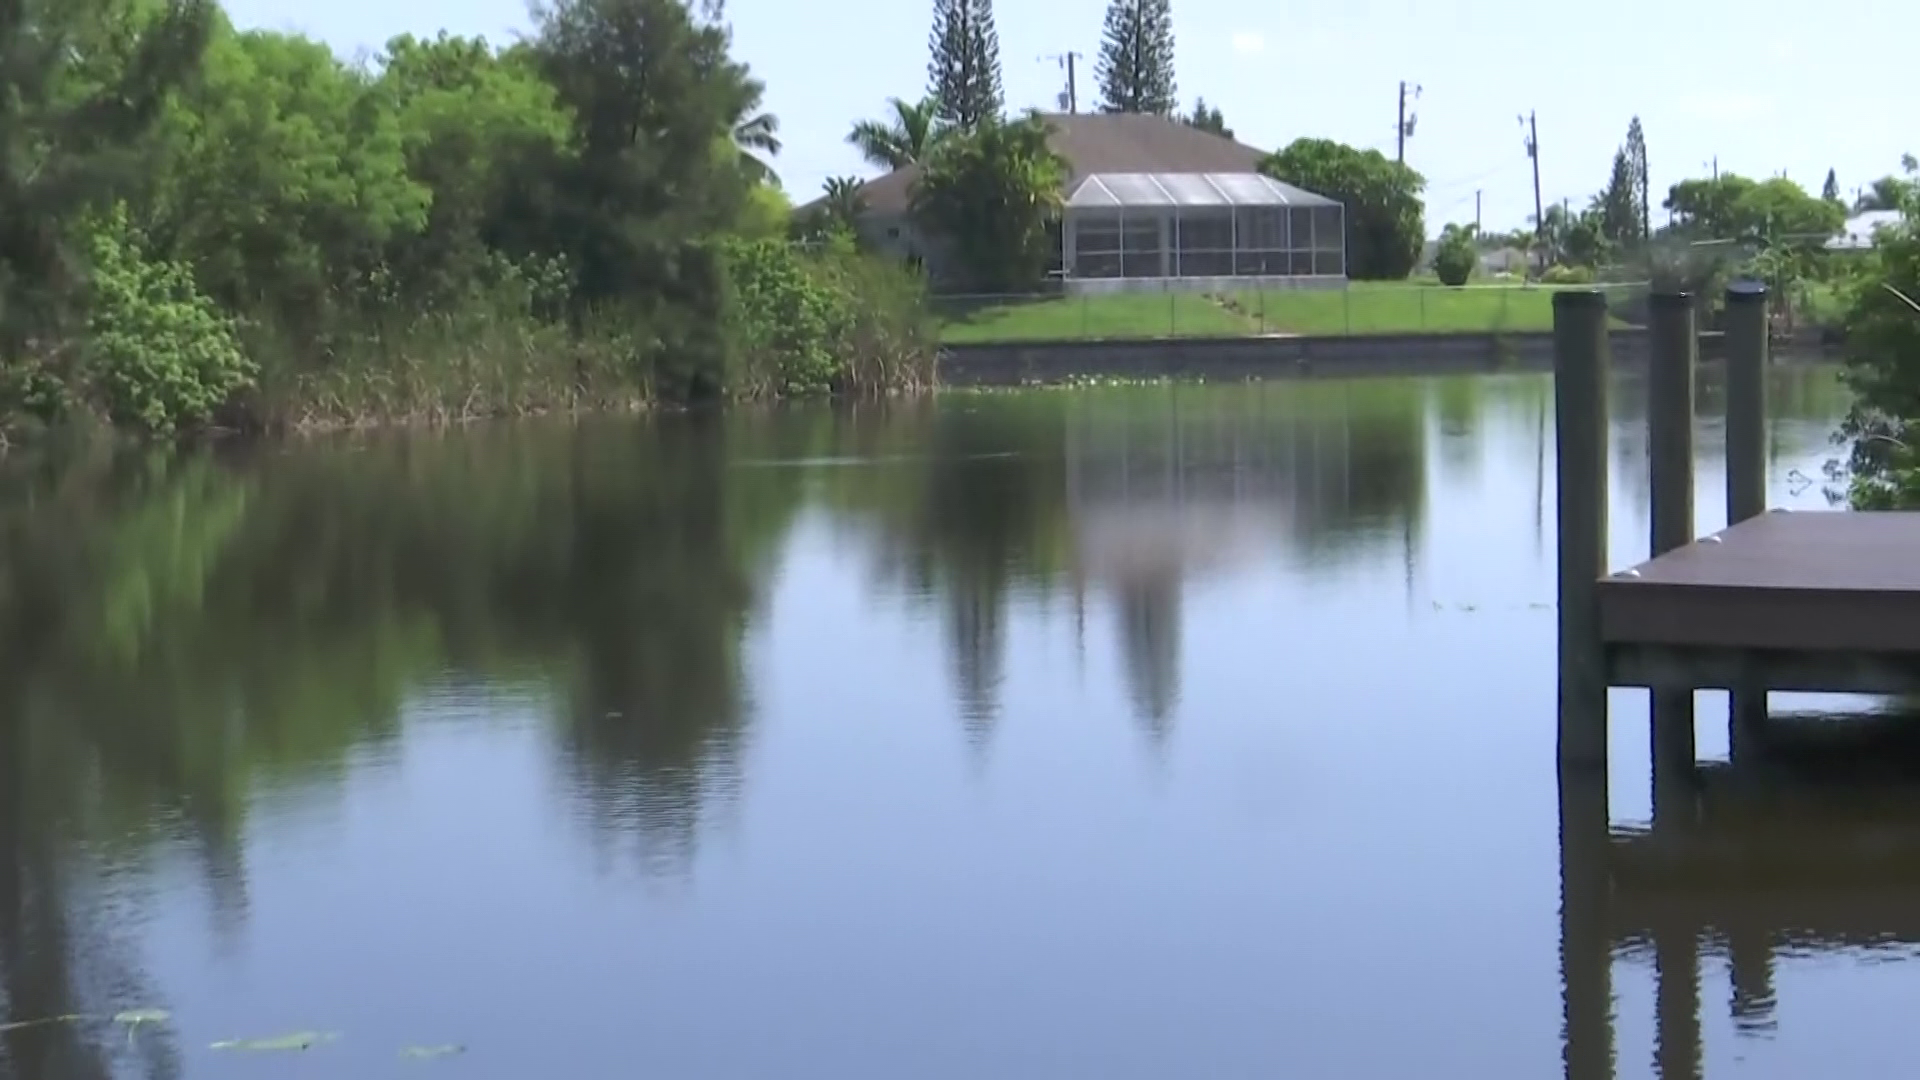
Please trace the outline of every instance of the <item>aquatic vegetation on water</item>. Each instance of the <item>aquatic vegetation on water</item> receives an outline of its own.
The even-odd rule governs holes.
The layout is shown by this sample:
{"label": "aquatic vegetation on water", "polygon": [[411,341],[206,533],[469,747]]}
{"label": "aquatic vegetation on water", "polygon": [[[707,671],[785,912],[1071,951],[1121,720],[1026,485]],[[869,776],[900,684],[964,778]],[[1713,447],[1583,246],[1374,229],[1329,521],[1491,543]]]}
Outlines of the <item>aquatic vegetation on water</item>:
{"label": "aquatic vegetation on water", "polygon": [[210,1044],[210,1049],[252,1052],[303,1051],[340,1039],[339,1034],[305,1031],[272,1037],[240,1040],[224,1040]]}
{"label": "aquatic vegetation on water", "polygon": [[78,1021],[86,1018],[80,1014],[65,1014],[35,1019],[0,1023],[0,1033],[27,1029],[39,1026]]}

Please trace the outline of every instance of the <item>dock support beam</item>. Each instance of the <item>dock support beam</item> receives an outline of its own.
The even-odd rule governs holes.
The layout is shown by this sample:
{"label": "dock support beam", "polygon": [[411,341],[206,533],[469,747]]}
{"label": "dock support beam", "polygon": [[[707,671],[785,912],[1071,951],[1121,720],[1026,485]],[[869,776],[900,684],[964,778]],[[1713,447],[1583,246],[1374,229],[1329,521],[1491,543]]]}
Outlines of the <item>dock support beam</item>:
{"label": "dock support beam", "polygon": [[1559,704],[1558,750],[1561,767],[1605,769],[1607,754],[1607,686],[1597,604],[1597,584],[1607,567],[1609,485],[1606,447],[1609,350],[1606,295],[1596,290],[1560,291],[1553,298],[1557,472]]}
{"label": "dock support beam", "polygon": [[[1648,390],[1651,556],[1656,558],[1696,540],[1694,422],[1698,346],[1693,295],[1683,292],[1663,292],[1650,297],[1650,364]],[[1684,809],[1679,804],[1690,803],[1695,754],[1694,686],[1662,686],[1651,690],[1651,737],[1655,819]]]}
{"label": "dock support beam", "polygon": [[[1726,291],[1725,320],[1727,364],[1726,467],[1727,525],[1732,526],[1766,512],[1766,464],[1767,370],[1769,365],[1768,292],[1764,284],[1750,280],[1732,283]],[[1730,746],[1736,759],[1762,736],[1768,710],[1766,691],[1750,684],[1733,687],[1730,696]]]}

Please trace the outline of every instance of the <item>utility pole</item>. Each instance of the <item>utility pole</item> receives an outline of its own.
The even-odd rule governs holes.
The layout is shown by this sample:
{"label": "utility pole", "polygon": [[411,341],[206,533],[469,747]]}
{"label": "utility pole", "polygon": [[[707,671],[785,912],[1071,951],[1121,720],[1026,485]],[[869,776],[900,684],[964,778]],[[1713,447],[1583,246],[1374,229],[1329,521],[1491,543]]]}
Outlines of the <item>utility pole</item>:
{"label": "utility pole", "polygon": [[1475,196],[1475,225],[1474,234],[1476,241],[1482,237],[1482,189],[1476,189]]}
{"label": "utility pole", "polygon": [[1536,209],[1536,244],[1544,251],[1545,240],[1544,211],[1542,201],[1537,134],[1537,118],[1535,113],[1530,111],[1526,117],[1520,118],[1520,123],[1527,131],[1524,145],[1532,164],[1534,198]]}
{"label": "utility pole", "polygon": [[1067,85],[1063,103],[1069,113],[1077,113],[1077,93],[1076,60],[1084,55],[1073,50],[1062,53],[1045,56],[1041,59],[1056,61],[1066,71]]}
{"label": "utility pole", "polygon": [[[1408,99],[1409,83],[1402,79],[1398,86],[1397,161],[1404,164],[1406,140],[1414,134],[1418,116],[1408,113]],[[1413,97],[1417,100],[1423,90],[1417,83],[1411,86]]]}

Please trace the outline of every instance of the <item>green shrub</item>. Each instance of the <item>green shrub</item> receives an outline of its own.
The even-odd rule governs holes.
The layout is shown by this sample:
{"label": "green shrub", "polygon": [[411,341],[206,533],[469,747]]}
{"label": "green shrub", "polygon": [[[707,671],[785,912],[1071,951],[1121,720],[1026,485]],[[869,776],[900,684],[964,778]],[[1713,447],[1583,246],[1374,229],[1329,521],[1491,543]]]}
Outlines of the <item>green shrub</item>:
{"label": "green shrub", "polygon": [[1470,230],[1450,224],[1443,230],[1434,259],[1434,272],[1443,285],[1455,287],[1465,285],[1478,265],[1479,255]]}
{"label": "green shrub", "polygon": [[206,424],[220,406],[251,383],[256,369],[239,348],[234,326],[196,286],[190,270],[182,264],[148,257],[143,239],[128,221],[124,206],[118,206],[89,230],[91,286],[87,298],[84,339],[80,347],[83,378],[96,404],[115,422],[159,435]]}
{"label": "green shrub", "polygon": [[1593,270],[1588,267],[1557,264],[1547,268],[1541,278],[1543,283],[1553,285],[1569,285],[1592,284],[1595,279]]}
{"label": "green shrub", "polygon": [[835,324],[844,316],[837,308],[840,297],[810,273],[798,248],[779,239],[729,240],[725,245],[732,346],[736,351],[737,367],[753,385],[750,390],[785,395],[825,393],[833,390],[836,362],[832,351]]}
{"label": "green shrub", "polygon": [[842,392],[869,393],[930,382],[937,336],[921,277],[900,264],[858,251],[847,237],[832,237],[809,247],[777,240],[733,240],[726,242],[728,340],[739,381],[733,391],[739,396],[790,396]]}
{"label": "green shrub", "polygon": [[1851,440],[1849,497],[1861,509],[1920,508],[1920,198],[1902,199],[1902,221],[1881,233],[1861,272],[1851,278],[1843,293],[1848,304],[1845,319],[1846,379],[1855,400],[1841,432]]}

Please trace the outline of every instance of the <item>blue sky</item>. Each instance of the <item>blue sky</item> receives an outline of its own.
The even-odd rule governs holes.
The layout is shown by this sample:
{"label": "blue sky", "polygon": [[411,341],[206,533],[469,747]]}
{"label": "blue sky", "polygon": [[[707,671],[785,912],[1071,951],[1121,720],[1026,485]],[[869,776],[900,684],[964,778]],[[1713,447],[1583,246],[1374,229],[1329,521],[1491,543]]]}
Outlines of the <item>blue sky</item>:
{"label": "blue sky", "polygon": [[[1397,82],[1422,85],[1407,159],[1427,176],[1429,228],[1473,218],[1475,189],[1481,190],[1486,228],[1517,227],[1532,210],[1531,177],[1516,116],[1531,110],[1539,116],[1543,195],[1582,204],[1602,183],[1632,114],[1645,125],[1656,205],[1668,183],[1707,173],[1716,154],[1721,170],[1766,177],[1781,171],[1815,191],[1832,166],[1846,192],[1898,168],[1901,153],[1920,150],[1911,116],[1899,115],[1912,94],[1903,69],[1874,44],[1920,40],[1920,6],[1883,1],[1836,6],[1831,25],[1786,0],[1611,1],[1603,6],[1527,0],[1347,0],[1283,5],[1242,0],[1174,0],[1180,97],[1218,103],[1240,140],[1269,150],[1306,135],[1392,150]],[[918,97],[924,87],[930,0],[728,0],[737,53],[768,86],[768,106],[781,118],[786,149],[775,165],[797,199],[812,197],[827,176],[870,173],[842,140],[853,119],[880,115],[887,96]],[[301,0],[225,0],[239,24],[309,33],[346,54],[373,49],[400,32],[480,34],[502,41],[531,25],[523,0]],[[1052,107],[1065,75],[1046,54],[1096,51],[1106,0],[1001,0],[996,6],[1009,104]],[[1079,80],[1083,109],[1095,97],[1090,58]]]}

